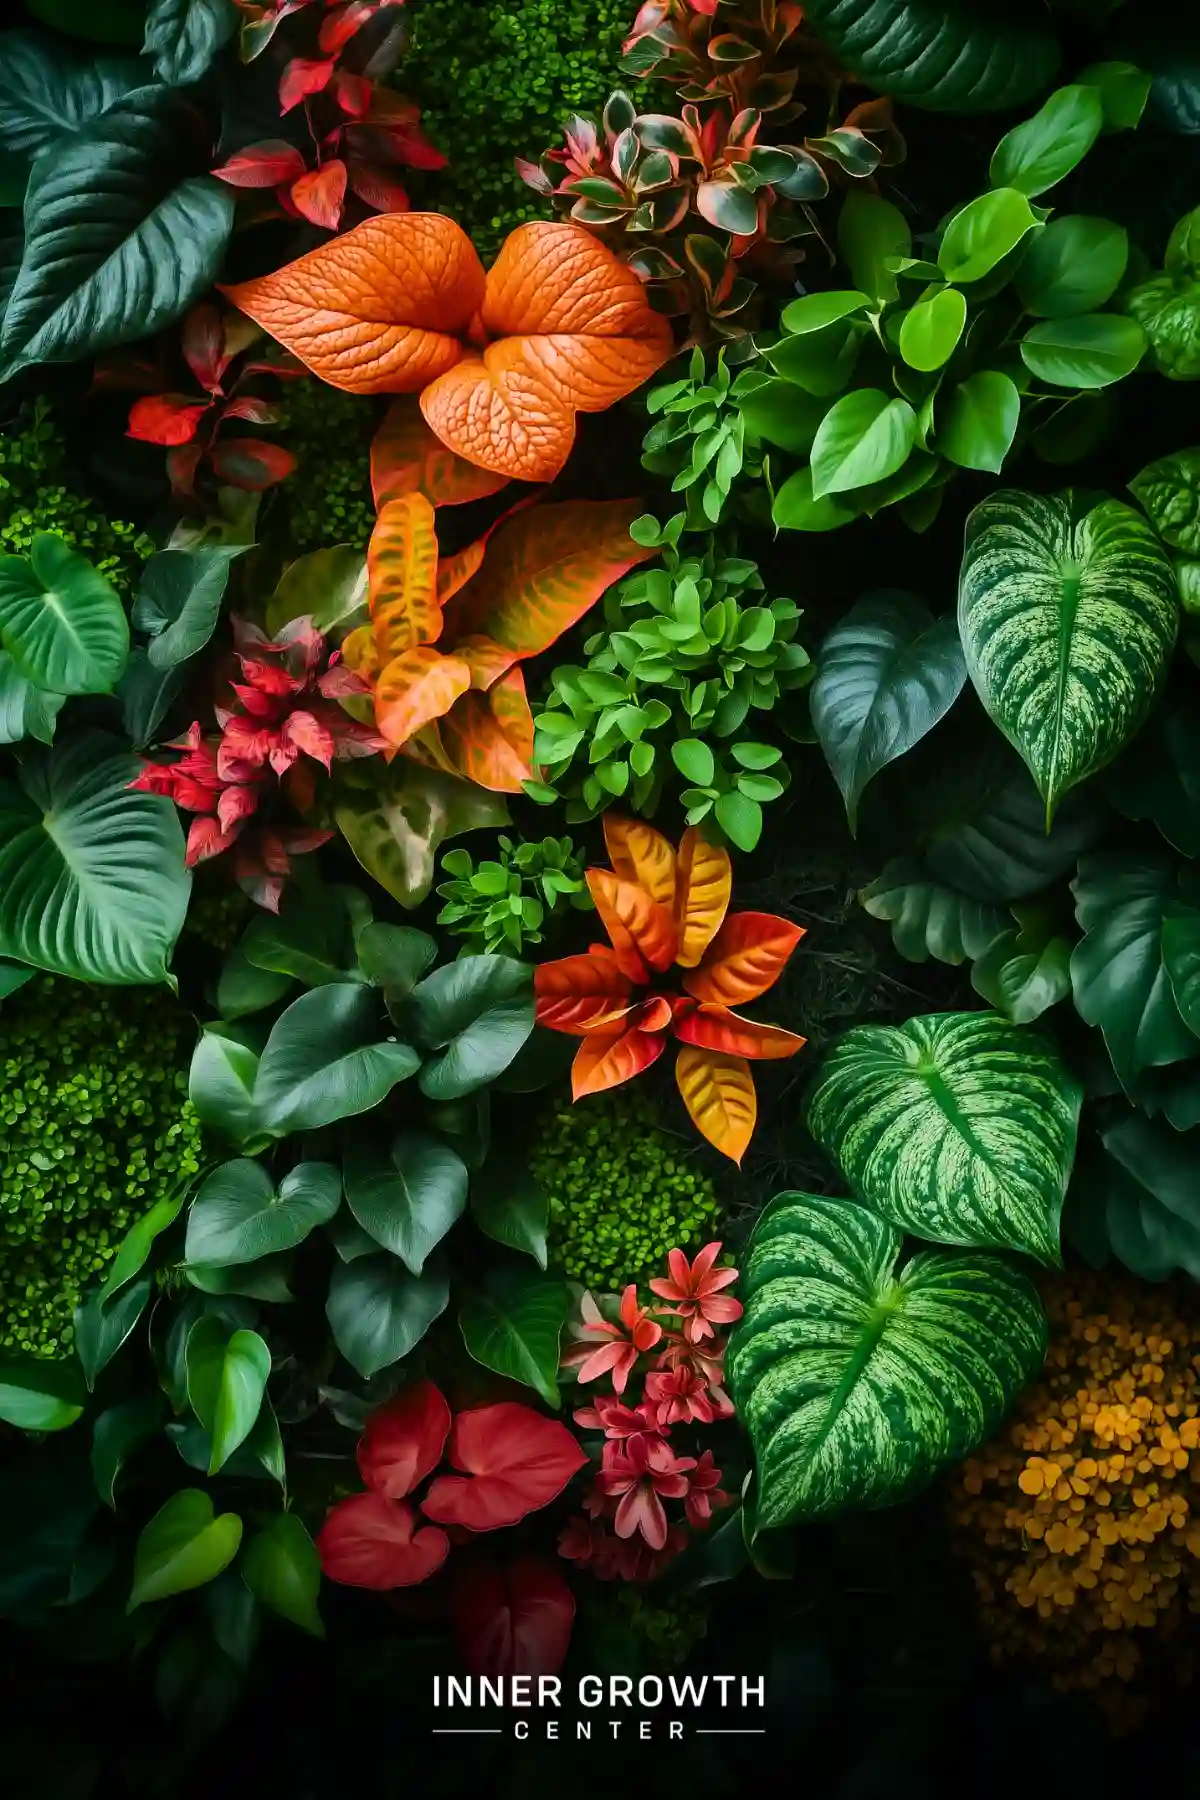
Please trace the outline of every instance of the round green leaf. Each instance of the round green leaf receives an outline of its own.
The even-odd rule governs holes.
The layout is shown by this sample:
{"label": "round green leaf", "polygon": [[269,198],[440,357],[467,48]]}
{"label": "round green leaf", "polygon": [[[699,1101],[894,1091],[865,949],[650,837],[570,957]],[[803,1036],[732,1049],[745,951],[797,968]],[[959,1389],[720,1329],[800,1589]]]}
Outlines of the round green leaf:
{"label": "round green leaf", "polygon": [[258,1418],[271,1368],[271,1354],[264,1340],[254,1331],[239,1329],[232,1332],[215,1314],[204,1314],[188,1333],[185,1360],[188,1401],[201,1425],[212,1437],[208,1473],[216,1474],[251,1433]]}
{"label": "round green leaf", "polygon": [[1100,389],[1134,372],[1146,349],[1146,335],[1135,319],[1113,314],[1094,313],[1068,318],[1056,318],[1032,327],[1019,342],[1022,359],[1034,375],[1054,385],[1082,389]]}
{"label": "round green leaf", "polygon": [[791,474],[776,493],[772,508],[772,521],[777,528],[817,532],[834,530],[853,522],[860,510],[853,499],[844,499],[828,495],[814,500],[811,468],[806,466]]}
{"label": "round green leaf", "polygon": [[715,761],[711,747],[701,739],[682,739],[673,744],[671,749],[672,759],[680,773],[688,782],[701,787],[711,786],[714,777]]}
{"label": "round green leaf", "polygon": [[471,1295],[460,1307],[459,1324],[468,1353],[486,1368],[535,1389],[548,1405],[558,1410],[561,1403],[557,1383],[560,1339],[570,1306],[570,1293],[565,1283],[540,1274],[507,1268],[491,1270],[484,1291]]}
{"label": "round green leaf", "polygon": [[406,1017],[419,1042],[431,1052],[421,1068],[418,1080],[422,1092],[433,1101],[461,1098],[487,1084],[508,1067],[532,1031],[534,1019],[532,972],[527,966],[505,956],[485,954],[462,957],[427,976],[412,992]]}
{"label": "round green leaf", "polygon": [[62,694],[110,693],[123,672],[129,651],[129,630],[122,604],[114,588],[85,557],[71,550],[61,537],[42,532],[34,536],[29,557],[0,556],[0,641],[20,674],[38,686]]}
{"label": "round green leaf", "polygon": [[922,963],[932,957],[955,966],[981,955],[1003,930],[1007,916],[1001,908],[968,897],[931,880],[919,859],[902,858],[889,861],[879,878],[859,892],[860,903],[871,916],[890,922],[895,949],[907,960]]}
{"label": "round green leaf", "polygon": [[191,881],[183,860],[183,837],[175,807],[165,798],[128,789],[143,765],[110,738],[91,731],[75,734],[51,750],[24,758],[16,782],[0,781],[0,955],[75,978],[106,984],[166,981],[169,961],[185,916]]}
{"label": "round green leaf", "polygon": [[978,113],[1005,110],[1021,105],[1044,91],[1053,78],[1059,59],[1057,41],[1047,10],[1035,0],[853,0],[805,0],[805,19],[823,42],[868,85],[911,104],[937,111]]}
{"label": "round green leaf", "polygon": [[24,1431],[37,1432],[59,1431],[73,1424],[82,1414],[86,1400],[85,1387],[77,1363],[15,1353],[0,1354],[0,1419]]}
{"label": "round green leaf", "polygon": [[321,1578],[320,1561],[314,1543],[300,1519],[294,1513],[281,1513],[271,1518],[245,1545],[239,1564],[242,1579],[258,1601],[311,1636],[325,1636],[317,1605]]}
{"label": "round green leaf", "polygon": [[1031,242],[1014,278],[1014,286],[1025,310],[1041,319],[1060,318],[1088,313],[1106,304],[1120,284],[1128,261],[1128,235],[1122,227],[1107,219],[1082,215],[1071,215],[1051,221]]}
{"label": "round green leaf", "polygon": [[989,174],[993,187],[1018,189],[1032,199],[1056,184],[1073,170],[1090,149],[1104,126],[1104,109],[1099,92],[1092,86],[1072,85],[1053,92],[1036,114],[1015,127],[1002,138],[991,159]]}
{"label": "round green leaf", "polygon": [[172,89],[146,86],[131,93],[65,142],[53,144],[34,164],[24,205],[25,252],[0,329],[0,372],[6,378],[32,363],[77,361],[109,347],[153,334],[175,320],[214,283],[233,223],[235,200],[228,186],[196,171],[207,166],[208,139],[195,136],[195,115]]}
{"label": "round green leaf", "polygon": [[830,325],[866,310],[870,303],[868,295],[855,290],[832,290],[802,296],[788,304],[782,312],[780,322],[783,330],[794,336],[801,336],[823,330]]}
{"label": "round green leaf", "polygon": [[1020,1269],[1000,1258],[922,1251],[900,1268],[901,1231],[854,1202],[790,1191],[777,1197],[755,1229],[738,1288],[746,1310],[731,1336],[725,1367],[734,1401],[755,1449],[757,1530],[897,1503],[924,1488],[947,1463],[958,1462],[997,1428],[1017,1394],[1043,1364],[1049,1332],[1035,1287]]}
{"label": "round green leaf", "polygon": [[916,439],[916,416],[911,406],[901,398],[891,399],[878,389],[859,389],[835,401],[818,428],[811,455],[812,493],[815,500],[829,494],[846,492],[884,479],[902,467]]}
{"label": "round green leaf", "polygon": [[132,1612],[136,1607],[205,1585],[225,1569],[237,1553],[242,1537],[242,1520],[231,1512],[215,1517],[210,1497],[199,1489],[184,1489],[172,1496],[141,1531],[135,1551],[133,1585],[126,1612]]}
{"label": "round green leaf", "polygon": [[1065,1069],[1052,1042],[1033,1029],[986,1012],[936,1014],[911,1019],[899,1027],[858,1026],[840,1037],[823,1066],[809,1107],[808,1128],[836,1162],[859,1198],[918,1236],[952,1244],[1020,1250],[1047,1264],[1059,1264],[1059,1218],[1073,1158],[1082,1090]]}
{"label": "round green leaf", "polygon": [[720,794],[715,804],[715,815],[718,824],[735,847],[747,853],[754,849],[760,839],[762,828],[762,815],[759,803],[741,792],[734,790]]}
{"label": "round green leaf", "polygon": [[946,288],[926,301],[917,302],[904,316],[899,335],[899,347],[902,358],[912,368],[921,372],[931,372],[943,367],[958,344],[966,324],[967,308],[965,297],[955,288]]}
{"label": "round green leaf", "polygon": [[947,281],[966,283],[980,280],[1008,255],[1037,224],[1027,196],[1013,188],[1000,188],[979,196],[958,211],[947,226],[938,251],[938,265]]}
{"label": "round green leaf", "polygon": [[941,400],[936,417],[935,440],[937,450],[958,466],[998,473],[1012,445],[1019,421],[1021,404],[1019,391],[1009,376],[998,371],[984,369],[957,385],[948,397]]}
{"label": "round green leaf", "polygon": [[292,1249],[305,1240],[313,1229],[332,1220],[341,1200],[341,1180],[336,1166],[319,1162],[301,1162],[284,1177],[277,1189],[262,1164],[244,1158],[225,1163],[208,1176],[194,1199],[188,1217],[185,1250],[186,1263],[211,1266],[238,1266]]}
{"label": "round green leaf", "polygon": [[394,1086],[420,1068],[420,1055],[406,1043],[384,1038],[379,996],[370,986],[357,983],[330,983],[300,996],[279,1016],[261,1056],[252,1102],[264,1129],[277,1136],[320,1127],[368,1111],[381,1102]]}
{"label": "round green leaf", "polygon": [[1025,760],[1045,801],[1048,824],[1061,795],[1112,759],[1149,714],[1165,677],[1178,626],[1177,590],[1170,560],[1149,524],[1131,508],[1112,499],[1093,504],[1069,490],[1055,497],[1004,491],[979,504],[968,518],[960,579],[958,619],[968,672],[989,715]]}
{"label": "round green leaf", "polygon": [[326,1311],[336,1346],[356,1371],[366,1379],[401,1360],[415,1347],[449,1303],[449,1284],[444,1271],[427,1268],[416,1277],[398,1259],[383,1252],[374,1256],[359,1256],[332,1269]]}
{"label": "round green leaf", "polygon": [[896,590],[863,597],[824,639],[810,699],[812,724],[843,798],[852,831],[856,829],[859,800],[869,781],[886,765],[912,748],[948,711],[965,683],[966,671],[954,617],[935,618],[919,598]]}
{"label": "round green leaf", "polygon": [[382,1247],[399,1257],[415,1276],[421,1274],[427,1257],[449,1232],[467,1206],[468,1167],[454,1149],[429,1133],[407,1129],[397,1134],[386,1157],[361,1140],[347,1145],[343,1166],[347,1205],[360,1226]]}

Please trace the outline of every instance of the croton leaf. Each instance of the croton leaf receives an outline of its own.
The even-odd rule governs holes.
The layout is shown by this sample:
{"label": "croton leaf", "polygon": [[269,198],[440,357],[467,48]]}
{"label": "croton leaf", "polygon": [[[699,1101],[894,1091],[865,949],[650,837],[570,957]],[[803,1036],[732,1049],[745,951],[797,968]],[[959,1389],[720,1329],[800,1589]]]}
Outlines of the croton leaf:
{"label": "croton leaf", "polygon": [[388,501],[410,493],[420,493],[435,506],[465,503],[491,495],[506,485],[507,477],[480,468],[446,448],[425,420],[416,397],[406,396],[393,401],[372,442],[370,460],[371,481],[376,508],[383,508]]}
{"label": "croton leaf", "polygon": [[520,793],[531,772],[533,725],[521,669],[512,669],[485,694],[466,692],[457,699],[438,727],[441,747],[453,771],[479,787],[499,794]]}
{"label": "croton leaf", "polygon": [[1178,629],[1178,593],[1171,562],[1149,523],[1131,508],[1112,499],[1093,504],[1069,490],[1055,497],[1003,491],[979,504],[968,518],[959,592],[959,627],[970,676],[989,715],[1026,761],[1045,803],[1048,825],[1061,795],[1113,758],[1146,718],[1162,685]]}
{"label": "croton leaf", "polygon": [[111,692],[123,672],[129,651],[129,628],[120,598],[110,582],[85,558],[54,533],[36,533],[28,556],[0,556],[0,641],[21,676],[50,692],[68,695]]}
{"label": "croton leaf", "polygon": [[144,84],[145,68],[133,57],[113,55],[86,56],[64,39],[27,28],[0,33],[0,143],[7,152],[33,156],[89,123],[127,93]]}
{"label": "croton leaf", "polygon": [[930,956],[954,966],[979,957],[1004,930],[1008,916],[1001,907],[969,897],[933,880],[920,858],[891,859],[879,877],[859,893],[860,902],[871,916],[889,922],[894,946],[907,961],[925,963]]}
{"label": "croton leaf", "polygon": [[437,588],[437,542],[433,507],[423,494],[413,492],[386,502],[380,508],[368,547],[369,602],[376,653],[381,664],[415,646],[435,643],[442,627]]}
{"label": "croton leaf", "polygon": [[421,766],[399,756],[389,765],[366,770],[362,764],[343,765],[335,797],[335,821],[358,861],[403,907],[414,908],[428,895],[434,879],[438,851],[445,840],[471,830],[502,827],[510,822],[504,795],[483,789],[455,775]]}
{"label": "croton leaf", "polygon": [[804,929],[777,915],[745,911],[726,915],[697,968],[684,975],[683,986],[694,999],[727,1007],[736,1007],[762,996],[779,978],[796,946],[805,934]]}
{"label": "croton leaf", "polygon": [[806,0],[804,17],[823,42],[866,83],[897,99],[932,110],[977,113],[1016,108],[1046,89],[1058,65],[1058,46],[1049,15],[1036,0]]}
{"label": "croton leaf", "polygon": [[375,715],[378,730],[393,746],[403,746],[418,733],[450,712],[456,700],[471,687],[471,672],[465,663],[425,643],[416,645],[391,659],[381,673],[375,687]]}
{"label": "croton leaf", "polygon": [[779,1195],[756,1226],[738,1287],[746,1309],[731,1336],[725,1367],[735,1403],[754,1445],[756,1469],[755,1531],[896,1503],[927,1486],[944,1465],[958,1461],[991,1434],[1044,1359],[1049,1333],[1033,1282],[1011,1262],[990,1256],[921,1252],[899,1267],[903,1234],[897,1227],[851,1201],[792,1192]]}
{"label": "croton leaf", "polygon": [[757,1116],[756,1092],[749,1066],[745,1058],[683,1043],[677,1055],[675,1069],[677,1087],[692,1120],[705,1137],[739,1166],[751,1139]]}
{"label": "croton leaf", "polygon": [[77,733],[53,749],[25,757],[16,782],[0,781],[0,955],[78,979],[105,984],[157,982],[168,979],[168,965],[185,916],[192,881],[183,863],[183,838],[175,808],[163,797],[129,790],[142,764],[118,742],[100,732]]}
{"label": "croton leaf", "polygon": [[1016,1026],[992,1012],[935,1014],[914,1018],[897,1027],[857,1026],[838,1040],[822,1068],[809,1108],[808,1126],[863,1201],[918,1236],[952,1244],[1021,1250],[1048,1264],[1060,1263],[1059,1220],[1074,1153],[1082,1090],[1066,1070],[1052,1042],[1030,1027]]}
{"label": "croton leaf", "polygon": [[174,321],[214,281],[233,223],[235,199],[226,186],[194,171],[204,165],[204,143],[196,144],[194,113],[175,89],[147,86],[133,92],[35,163],[25,198],[25,254],[0,328],[0,374],[5,378],[34,363],[78,360],[103,349],[150,335]]}
{"label": "croton leaf", "polygon": [[237,28],[239,16],[232,0],[152,0],[147,13],[143,53],[154,59],[155,70],[162,81],[178,86],[198,81],[211,64],[216,54]]}

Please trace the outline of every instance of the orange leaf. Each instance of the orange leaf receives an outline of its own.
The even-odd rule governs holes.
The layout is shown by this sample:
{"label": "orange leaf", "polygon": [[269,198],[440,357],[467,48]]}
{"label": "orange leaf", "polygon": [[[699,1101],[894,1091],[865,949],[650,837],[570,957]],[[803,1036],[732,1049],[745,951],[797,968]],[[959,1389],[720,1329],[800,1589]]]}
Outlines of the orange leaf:
{"label": "orange leaf", "polygon": [[512,669],[516,659],[515,653],[498,645],[482,634],[459,639],[455,644],[454,652],[471,670],[473,687],[485,691]]}
{"label": "orange leaf", "polygon": [[619,878],[639,884],[654,901],[669,911],[674,905],[676,859],[674,849],[664,836],[642,821],[624,818],[607,811],[603,817],[603,829],[606,848],[615,873]]}
{"label": "orange leaf", "polygon": [[572,956],[535,966],[534,981],[537,1024],[570,1035],[584,1035],[591,1031],[611,1026],[630,1010],[633,989],[630,981],[622,972],[612,951],[605,947],[595,947],[591,953]]}
{"label": "orange leaf", "polygon": [[691,969],[698,964],[725,917],[732,889],[732,870],[728,850],[705,842],[698,828],[690,826],[680,842],[675,910],[675,920],[679,943],[676,960],[680,967]]}
{"label": "orange leaf", "polygon": [[370,455],[371,482],[376,507],[409,492],[420,492],[435,505],[455,505],[486,497],[506,485],[506,478],[467,462],[443,445],[426,422],[415,397],[405,396],[392,403],[373,440]]}
{"label": "orange leaf", "polygon": [[541,220],[511,232],[487,278],[481,323],[493,341],[480,358],[471,358],[432,382],[420,398],[424,415],[443,443],[478,465],[525,481],[550,481],[558,474],[572,449],[576,412],[601,412],[646,381],[674,353],[673,335],[666,319],[652,310],[640,280],[613,252],[580,226]]}
{"label": "orange leaf", "polygon": [[[441,742],[457,773],[494,792],[521,793],[523,782],[531,775],[529,762],[507,734],[491,703],[492,695],[474,691],[463,694],[440,723]],[[469,680],[470,672],[466,665],[456,661],[455,666],[464,670]]]}
{"label": "orange leaf", "polygon": [[447,714],[457,698],[470,687],[470,673],[465,665],[427,645],[419,645],[389,662],[378,679],[375,694],[376,722],[381,734],[398,747],[427,725]]}
{"label": "orange leaf", "polygon": [[681,1042],[752,1060],[775,1060],[787,1058],[797,1053],[808,1042],[804,1037],[774,1026],[744,1019],[723,1006],[706,1003],[676,1018],[674,1035]]}
{"label": "orange leaf", "polygon": [[437,573],[437,595],[439,603],[443,605],[463,587],[478,571],[482,564],[486,547],[486,538],[481,538],[455,553],[440,560]]}
{"label": "orange leaf", "polygon": [[649,979],[649,969],[667,970],[674,959],[675,935],[670,913],[655,902],[637,883],[622,880],[608,870],[588,869],[586,879],[597,911],[611,941],[620,966],[633,982],[644,983]]}
{"label": "orange leaf", "polygon": [[777,915],[753,912],[728,915],[705,954],[701,965],[683,979],[685,988],[695,999],[734,1007],[758,997],[776,982],[793,950],[806,932]]}
{"label": "orange leaf", "polygon": [[384,503],[371,534],[367,554],[370,613],[378,657],[383,664],[418,645],[435,643],[441,631],[441,613],[436,590],[438,548],[433,507],[421,493],[411,493]]}
{"label": "orange leaf", "polygon": [[484,272],[468,236],[451,220],[435,213],[405,213],[373,217],[272,274],[219,290],[329,384],[352,393],[417,392],[451,369],[463,355],[461,339],[484,301]]}
{"label": "orange leaf", "polygon": [[713,1146],[739,1165],[753,1133],[757,1111],[756,1093],[748,1063],[743,1058],[685,1044],[679,1051],[675,1071],[678,1088],[693,1122]]}
{"label": "orange leaf", "polygon": [[527,766],[532,762],[534,736],[534,723],[527,697],[523,672],[518,668],[514,668],[495,681],[488,691],[488,698],[493,714],[506,737]]}
{"label": "orange leaf", "polygon": [[378,673],[381,665],[376,652],[373,631],[368,624],[354,629],[343,642],[341,648],[343,660],[351,670],[368,680],[372,680]]}
{"label": "orange leaf", "polygon": [[588,1094],[604,1091],[631,1079],[653,1064],[662,1053],[666,1044],[665,1036],[629,1029],[615,1033],[594,1033],[582,1039],[572,1064],[572,1098],[577,1101]]}
{"label": "orange leaf", "polygon": [[448,626],[457,638],[481,633],[523,658],[545,652],[567,630],[581,619],[615,580],[652,553],[633,542],[628,531],[640,508],[637,501],[590,502],[574,501],[523,509],[506,519],[489,539],[481,571],[458,593]]}

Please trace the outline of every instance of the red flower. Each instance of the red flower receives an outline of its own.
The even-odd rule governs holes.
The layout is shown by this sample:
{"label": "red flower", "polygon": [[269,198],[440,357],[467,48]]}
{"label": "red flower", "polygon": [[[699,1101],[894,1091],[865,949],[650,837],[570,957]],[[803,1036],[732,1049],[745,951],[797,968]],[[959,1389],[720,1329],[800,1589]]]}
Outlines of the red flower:
{"label": "red flower", "polygon": [[452,1604],[456,1641],[461,1659],[470,1673],[493,1678],[516,1675],[555,1675],[561,1668],[568,1650],[575,1613],[575,1601],[559,1567],[546,1557],[519,1556],[506,1566],[479,1558],[464,1562],[455,1579]]}
{"label": "red flower", "polygon": [[341,1584],[381,1590],[414,1585],[427,1579],[443,1564],[451,1546],[446,1533],[432,1526],[417,1530],[413,1506],[371,1491],[350,1496],[333,1507],[315,1541],[324,1574]]}
{"label": "red flower", "polygon": [[454,1422],[449,1441],[449,1460],[462,1474],[436,1477],[422,1504],[425,1514],[440,1523],[465,1526],[476,1532],[511,1525],[553,1500],[588,1459],[566,1426],[518,1403],[503,1402],[463,1412]]}
{"label": "red flower", "polygon": [[618,1498],[613,1526],[619,1538],[629,1538],[639,1532],[652,1549],[661,1550],[667,1542],[668,1521],[662,1503],[663,1498],[682,1499],[688,1494],[688,1472],[697,1466],[693,1458],[676,1458],[663,1439],[635,1438],[596,1476],[596,1487],[609,1499]]}
{"label": "red flower", "polygon": [[647,1375],[645,1387],[647,1402],[660,1430],[665,1430],[675,1423],[711,1423],[720,1415],[704,1378],[686,1365],[670,1370],[653,1372]]}
{"label": "red flower", "polygon": [[711,1520],[713,1507],[733,1505],[734,1497],[720,1488],[722,1473],[715,1465],[711,1450],[705,1450],[697,1460],[689,1478],[688,1492],[684,1502],[686,1517],[695,1529],[704,1529]]}
{"label": "red flower", "polygon": [[368,1487],[395,1500],[404,1498],[431,1473],[440,1460],[451,1428],[451,1410],[437,1387],[430,1381],[423,1381],[410,1386],[369,1418],[357,1451],[358,1468]]}
{"label": "red flower", "polygon": [[581,1305],[583,1321],[580,1331],[584,1337],[601,1337],[613,1340],[596,1349],[590,1349],[584,1344],[577,1345],[563,1360],[566,1367],[578,1364],[578,1378],[582,1383],[593,1380],[610,1371],[615,1394],[622,1394],[639,1355],[653,1348],[662,1338],[662,1329],[638,1303],[636,1284],[631,1283],[625,1288],[620,1305],[620,1325],[612,1324],[603,1317],[590,1294],[584,1295]]}
{"label": "red flower", "polygon": [[743,1309],[739,1301],[720,1292],[738,1280],[737,1269],[713,1269],[722,1246],[718,1240],[705,1246],[690,1265],[682,1249],[672,1249],[668,1257],[669,1279],[655,1278],[649,1284],[653,1292],[674,1303],[668,1310],[685,1320],[684,1335],[695,1344],[713,1335],[713,1323],[729,1324],[741,1317]]}

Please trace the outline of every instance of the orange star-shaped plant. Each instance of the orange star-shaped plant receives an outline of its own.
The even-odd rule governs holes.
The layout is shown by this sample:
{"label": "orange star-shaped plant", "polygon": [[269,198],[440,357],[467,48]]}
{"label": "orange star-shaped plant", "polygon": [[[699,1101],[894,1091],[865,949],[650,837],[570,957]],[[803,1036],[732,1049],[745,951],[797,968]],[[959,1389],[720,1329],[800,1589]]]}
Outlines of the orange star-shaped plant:
{"label": "orange star-shaped plant", "polygon": [[[783,1029],[742,1018],[730,1008],[756,999],[775,983],[804,931],[779,916],[752,912],[727,914],[733,876],[727,850],[707,844],[694,827],[685,832],[677,853],[666,838],[643,822],[604,815],[604,835],[613,869],[589,869],[587,883],[612,945],[592,945],[588,952],[541,965],[535,970],[536,1018],[545,1027],[582,1038],[572,1069],[573,1099],[611,1088],[639,1074],[663,1053],[669,1036],[680,1043],[675,1079],[694,1124],[714,1146],[739,1164],[752,1136],[758,1107],[748,1060],[790,1058],[807,1040]],[[683,993],[637,992],[674,965],[683,970]]]}

